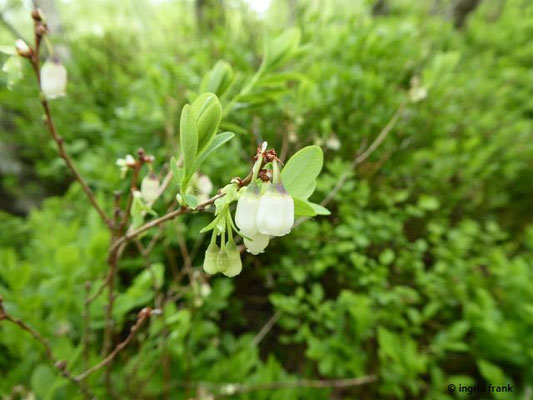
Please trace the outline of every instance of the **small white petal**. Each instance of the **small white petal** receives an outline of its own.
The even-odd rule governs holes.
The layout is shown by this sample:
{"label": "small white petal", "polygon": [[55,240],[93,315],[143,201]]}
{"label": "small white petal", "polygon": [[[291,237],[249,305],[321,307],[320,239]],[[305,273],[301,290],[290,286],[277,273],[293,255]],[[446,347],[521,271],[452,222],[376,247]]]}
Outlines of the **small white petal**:
{"label": "small white petal", "polygon": [[265,249],[268,245],[270,239],[269,235],[265,235],[258,232],[254,235],[250,236],[250,240],[244,238],[244,243],[249,253],[256,255],[260,253],[263,253]]}
{"label": "small white petal", "polygon": [[136,162],[134,157],[132,155],[128,154],[125,158],[126,164],[129,166],[135,166]]}

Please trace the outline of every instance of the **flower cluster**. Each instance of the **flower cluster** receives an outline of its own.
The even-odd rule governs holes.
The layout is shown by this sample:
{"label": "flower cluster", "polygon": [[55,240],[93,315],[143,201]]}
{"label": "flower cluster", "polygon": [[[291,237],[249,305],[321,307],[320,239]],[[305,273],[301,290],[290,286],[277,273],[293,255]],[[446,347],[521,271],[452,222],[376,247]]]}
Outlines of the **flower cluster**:
{"label": "flower cluster", "polygon": [[[217,217],[213,222],[213,234],[211,242],[206,252],[203,266],[206,273],[213,274],[220,272],[227,276],[232,277],[238,275],[242,269],[242,263],[239,252],[234,242],[232,234],[232,226],[243,237],[245,246],[248,252],[255,255],[263,253],[271,238],[283,236],[290,232],[294,223],[294,201],[283,186],[278,165],[279,161],[272,150],[266,151],[266,142],[259,150],[252,172],[252,177],[248,186],[242,187],[239,192],[235,194],[234,198],[238,198],[235,216],[235,228],[228,206],[233,198],[224,203]],[[216,243],[216,238],[220,233],[221,239],[220,249]],[[228,243],[224,239],[226,229],[228,233]],[[261,169],[267,165],[271,166],[271,170]]]}

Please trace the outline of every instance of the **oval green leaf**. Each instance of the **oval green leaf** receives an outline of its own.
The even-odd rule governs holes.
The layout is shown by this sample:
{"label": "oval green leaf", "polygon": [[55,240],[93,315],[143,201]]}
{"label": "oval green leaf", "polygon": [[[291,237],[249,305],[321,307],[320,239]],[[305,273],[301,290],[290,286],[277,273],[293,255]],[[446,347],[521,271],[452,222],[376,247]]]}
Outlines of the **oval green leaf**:
{"label": "oval green leaf", "polygon": [[306,200],[311,195],[314,190],[315,185],[315,181],[323,166],[323,154],[322,150],[319,146],[313,145],[304,148],[295,153],[289,160],[281,172],[282,181],[286,189],[291,196]]}

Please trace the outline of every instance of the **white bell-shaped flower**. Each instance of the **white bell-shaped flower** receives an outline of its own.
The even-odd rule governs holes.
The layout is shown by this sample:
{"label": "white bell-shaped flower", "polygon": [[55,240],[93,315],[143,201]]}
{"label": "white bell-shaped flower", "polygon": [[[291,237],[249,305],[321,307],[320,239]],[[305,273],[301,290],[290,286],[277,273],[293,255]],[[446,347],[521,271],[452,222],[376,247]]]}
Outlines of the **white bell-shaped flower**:
{"label": "white bell-shaped flower", "polygon": [[281,183],[271,185],[263,196],[261,196],[257,213],[257,227],[259,232],[266,235],[277,236],[283,236],[289,233],[294,223],[294,203],[292,198],[287,192]]}
{"label": "white bell-shaped flower", "polygon": [[158,198],[159,194],[159,181],[157,177],[153,173],[149,173],[141,182],[141,192],[143,197],[146,202],[150,203],[154,201]]}
{"label": "white bell-shaped flower", "polygon": [[63,65],[58,60],[52,59],[54,60],[47,60],[43,65],[40,72],[41,90],[47,100],[51,100],[65,95],[65,91],[67,83],[67,72]]}
{"label": "white bell-shaped flower", "polygon": [[256,255],[264,252],[265,248],[269,245],[270,236],[258,232],[255,234],[250,236],[251,241],[244,237],[244,243],[246,247],[248,252],[254,255]]}
{"label": "white bell-shaped flower", "polygon": [[238,201],[235,216],[235,223],[244,235],[248,236],[252,236],[256,234],[258,230],[256,221],[260,198],[259,195],[259,189],[256,184],[251,183],[244,191]]}

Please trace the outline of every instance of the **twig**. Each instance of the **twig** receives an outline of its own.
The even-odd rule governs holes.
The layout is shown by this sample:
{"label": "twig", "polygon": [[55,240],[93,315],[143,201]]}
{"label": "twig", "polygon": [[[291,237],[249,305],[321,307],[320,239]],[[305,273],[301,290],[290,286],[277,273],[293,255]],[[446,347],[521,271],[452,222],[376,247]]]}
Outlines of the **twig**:
{"label": "twig", "polygon": [[346,388],[360,386],[377,381],[377,375],[368,375],[360,377],[343,379],[320,380],[300,379],[292,381],[284,381],[261,383],[250,385],[244,385],[236,383],[220,383],[200,381],[194,381],[190,382],[184,381],[174,381],[173,386],[184,387],[188,385],[198,389],[206,389],[210,391],[216,391],[218,396],[232,396],[236,394],[248,393],[257,391],[268,390],[293,389],[304,388]]}
{"label": "twig", "polygon": [[[106,225],[111,229],[113,228],[112,222],[98,203],[92,191],[75,166],[73,161],[65,150],[63,138],[58,133],[53,121],[49,105],[45,97],[41,93],[41,103],[44,110],[46,124],[51,135],[57,146],[59,155],[65,162],[77,181],[79,182],[88,199]],[[31,57],[28,58],[32,66],[40,89],[41,86],[39,60],[39,52],[43,31],[46,32],[46,27],[41,20],[38,12],[36,10],[33,14],[35,26],[35,45]]]}
{"label": "twig", "polygon": [[120,249],[120,245],[115,251],[110,254],[108,261],[110,267],[109,272],[107,279],[108,293],[108,303],[106,307],[105,327],[104,331],[103,354],[107,354],[107,353],[111,347],[111,339],[113,319],[112,320],[113,307],[115,298],[114,291],[114,285],[117,269]]}
{"label": "twig", "polygon": [[92,303],[95,299],[99,297],[101,293],[103,293],[104,290],[107,286],[109,281],[108,277],[109,273],[107,274],[105,278],[103,283],[102,283],[94,294],[86,298],[86,304],[88,304]]}
{"label": "twig", "polygon": [[87,301],[90,295],[91,285],[91,281],[87,281],[84,286],[85,290],[84,310],[83,315],[83,327],[82,346],[83,350],[82,351],[84,363],[84,367],[86,368],[88,367],[89,359],[90,332],[90,303]]}
{"label": "twig", "polygon": [[[218,199],[226,195],[223,193],[219,193],[217,195],[193,208],[184,206],[174,211],[168,213],[163,216],[153,220],[132,231],[128,232],[114,242],[109,251],[110,255],[114,253],[118,247],[142,233],[152,228],[177,217],[177,216],[202,210],[214,203]],[[251,175],[240,181],[239,186],[243,186],[251,180]]]}
{"label": "twig", "polygon": [[[157,233],[153,236],[148,245],[146,248],[146,251],[149,255],[152,252],[159,239],[160,239],[164,232],[164,228],[163,225],[159,225],[159,229]],[[173,202],[169,207],[167,210],[167,214],[168,213],[174,210],[176,206],[175,202]],[[168,173],[167,176],[169,176]]]}
{"label": "twig", "polygon": [[110,255],[114,253],[118,247],[142,233],[148,230],[165,222],[173,219],[180,215],[187,213],[192,211],[192,209],[185,207],[181,207],[180,209],[170,212],[159,218],[153,220],[147,223],[136,229],[125,234],[114,242],[109,251]]}
{"label": "twig", "polygon": [[258,345],[268,333],[279,319],[281,317],[281,313],[277,310],[267,322],[253,339],[251,343],[254,347]]}
{"label": "twig", "polygon": [[356,155],[347,171],[346,170],[335,186],[320,204],[323,206],[327,205],[336,195],[350,175],[352,170],[367,159],[381,144],[396,124],[405,107],[406,103],[404,100],[400,105],[391,119],[376,138],[365,151],[361,154]]}
{"label": "twig", "polygon": [[186,273],[188,274],[192,282],[193,279],[192,270],[192,260],[190,256],[184,236],[178,229],[177,237],[178,243],[183,260]]}
{"label": "twig", "polygon": [[158,189],[156,197],[153,201],[149,203],[150,206],[164,193],[168,186],[171,182],[173,177],[173,173],[171,169],[169,169],[162,181]]}
{"label": "twig", "polygon": [[5,320],[17,326],[21,329],[27,332],[37,341],[43,346],[46,356],[49,360],[60,373],[64,377],[78,387],[83,394],[85,398],[90,399],[95,398],[88,388],[81,385],[79,381],[76,380],[67,369],[66,361],[56,359],[48,342],[42,335],[20,319],[15,318],[8,313],[3,306],[3,300],[0,296],[0,321]]}
{"label": "twig", "polygon": [[54,125],[48,103],[43,97],[41,103],[44,109],[46,118],[46,123],[53,138],[57,145],[60,157],[64,159],[68,167],[82,187],[92,205],[109,228],[112,228],[112,223],[103,210],[97,202],[92,191],[78,171],[73,162],[73,161],[65,150],[62,137],[59,136]]}
{"label": "twig", "polygon": [[346,388],[359,386],[376,381],[377,377],[374,375],[369,375],[360,377],[347,379],[329,380],[314,380],[302,379],[294,381],[284,382],[273,382],[247,386],[243,385],[237,385],[229,390],[225,393],[219,393],[223,396],[231,396],[240,393],[240,394],[264,390],[294,389],[303,388]]}
{"label": "twig", "polygon": [[139,312],[137,320],[135,324],[131,329],[130,332],[124,341],[118,344],[112,352],[105,358],[97,364],[84,372],[78,375],[74,378],[76,382],[81,382],[89,376],[98,370],[112,362],[119,352],[124,349],[135,336],[143,324],[144,324],[145,320],[149,318],[152,313],[152,309],[150,307],[146,307]]}
{"label": "twig", "polygon": [[140,148],[137,150],[138,158],[135,163],[135,167],[133,169],[133,174],[130,183],[130,189],[127,201],[125,212],[123,218],[119,231],[123,231],[125,228],[129,219],[131,211],[131,208],[133,204],[133,193],[137,190],[137,186],[140,169],[141,169],[144,163],[144,149]]}

